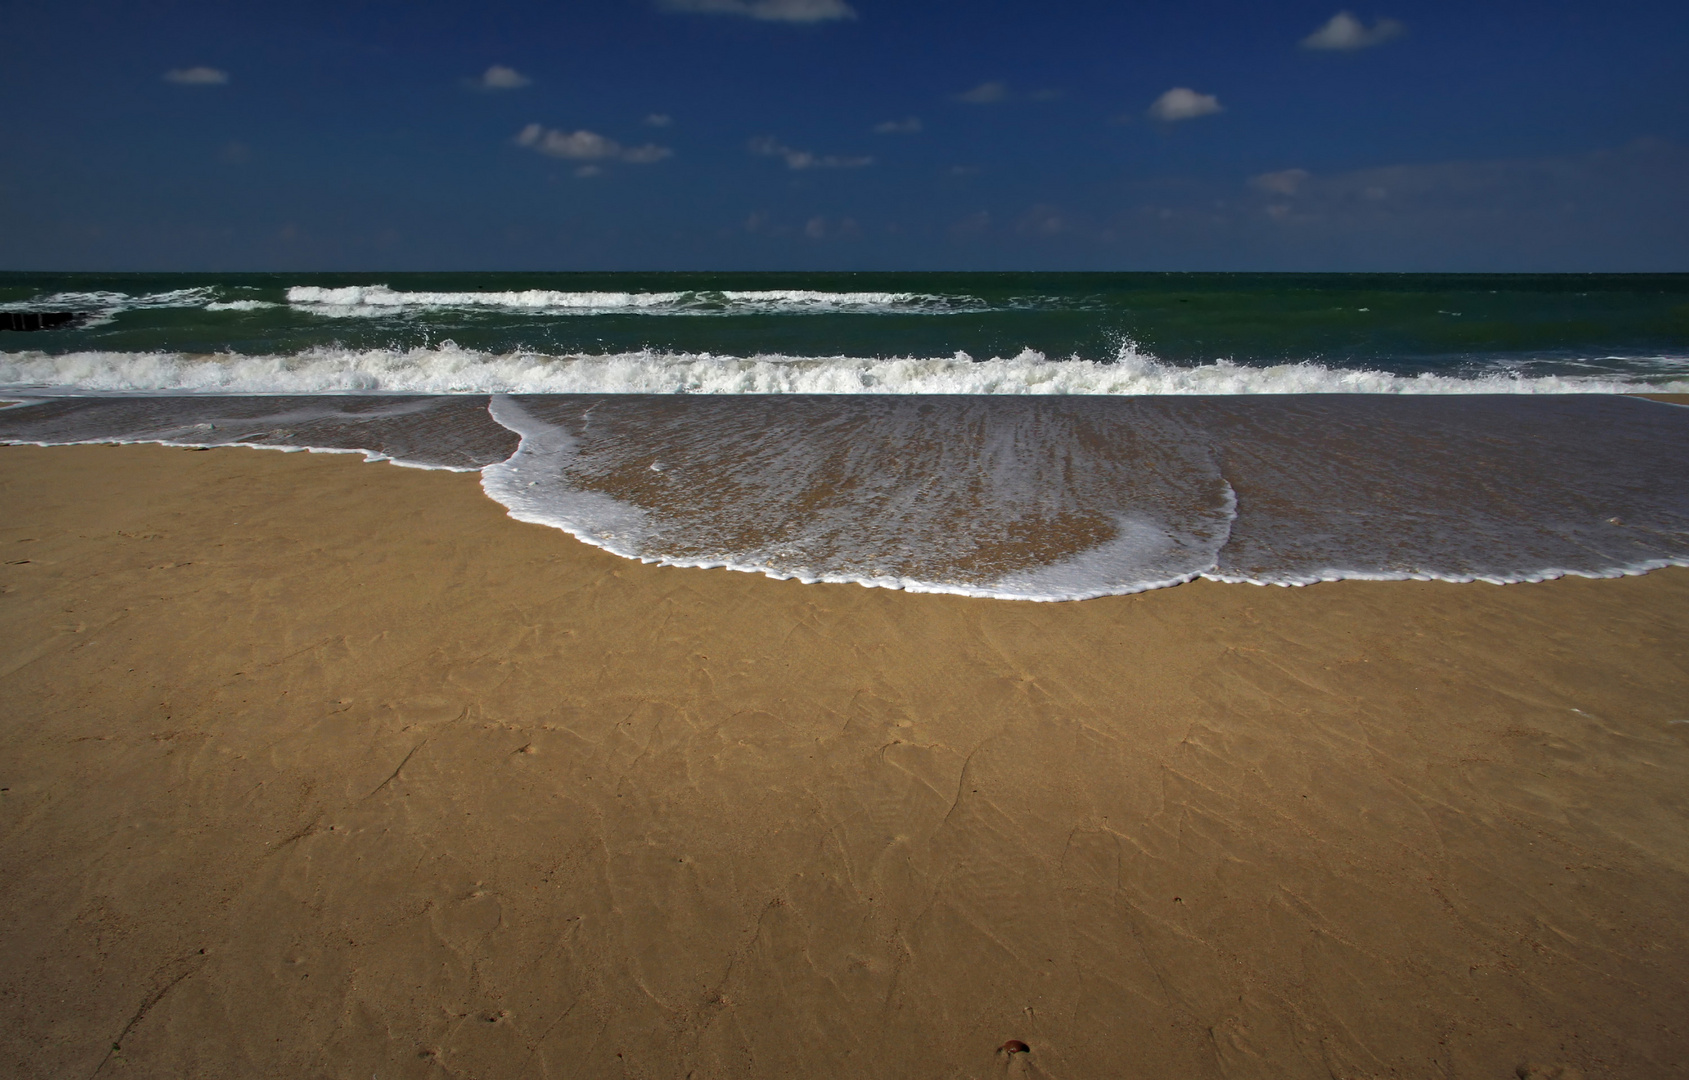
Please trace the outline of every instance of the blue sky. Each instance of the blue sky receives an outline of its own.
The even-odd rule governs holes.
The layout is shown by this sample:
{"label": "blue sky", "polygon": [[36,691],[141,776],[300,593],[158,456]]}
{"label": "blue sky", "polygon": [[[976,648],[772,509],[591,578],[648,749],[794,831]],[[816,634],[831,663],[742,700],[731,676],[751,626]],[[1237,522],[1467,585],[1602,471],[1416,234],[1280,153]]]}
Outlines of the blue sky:
{"label": "blue sky", "polygon": [[235,5],[149,0],[118,4],[15,0],[7,6],[8,54],[0,78],[9,131],[0,148],[0,267],[12,269],[777,269],[1689,270],[1689,4],[1404,2],[1345,9],[1335,3],[736,0]]}

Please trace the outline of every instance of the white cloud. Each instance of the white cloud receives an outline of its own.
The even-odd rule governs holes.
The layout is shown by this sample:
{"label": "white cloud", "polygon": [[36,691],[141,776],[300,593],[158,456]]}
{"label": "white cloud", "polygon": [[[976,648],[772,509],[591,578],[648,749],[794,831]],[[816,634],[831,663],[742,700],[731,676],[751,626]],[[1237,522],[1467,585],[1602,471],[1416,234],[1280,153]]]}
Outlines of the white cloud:
{"label": "white cloud", "polygon": [[749,144],[750,152],[760,156],[782,157],[791,170],[804,170],[818,168],[858,168],[872,165],[875,159],[870,156],[849,157],[832,155],[818,155],[808,151],[797,150],[782,143],[771,135],[752,139]]}
{"label": "white cloud", "polygon": [[955,100],[971,104],[988,104],[1004,101],[1008,96],[1008,86],[1002,81],[988,81],[967,91],[954,95]]}
{"label": "white cloud", "polygon": [[654,163],[669,157],[674,153],[671,149],[650,144],[638,147],[631,147],[620,149],[619,160],[630,163],[639,164]]}
{"label": "white cloud", "polygon": [[648,115],[644,118],[643,123],[648,126],[660,128],[665,128],[673,125],[673,117],[667,114],[657,113],[653,113]]}
{"label": "white cloud", "polygon": [[875,125],[872,129],[873,133],[884,134],[912,134],[921,132],[923,128],[922,122],[918,117],[910,116],[901,121],[889,120]]}
{"label": "white cloud", "polygon": [[857,12],[844,0],[660,0],[660,7],[673,11],[739,16],[764,21],[804,24],[857,18]]}
{"label": "white cloud", "polygon": [[614,140],[590,131],[582,130],[569,133],[554,129],[547,129],[536,123],[527,125],[516,137],[516,143],[546,155],[570,160],[591,161],[611,160],[639,164],[650,163],[662,160],[672,155],[672,150],[651,144],[639,147],[625,147]]}
{"label": "white cloud", "polygon": [[1258,190],[1285,196],[1294,196],[1303,185],[1311,178],[1311,173],[1298,167],[1279,171],[1260,174],[1250,179],[1249,184]]}
{"label": "white cloud", "polygon": [[1353,51],[1377,45],[1401,35],[1406,29],[1398,20],[1380,17],[1370,29],[1348,11],[1340,11],[1318,30],[1302,40],[1303,48],[1320,50]]}
{"label": "white cloud", "polygon": [[180,85],[223,85],[229,83],[230,77],[226,71],[206,66],[197,66],[189,68],[171,70],[162,75],[165,81]]}
{"label": "white cloud", "polygon": [[531,84],[531,79],[514,69],[505,65],[493,64],[473,84],[480,88],[490,90],[517,89]]}
{"label": "white cloud", "polygon": [[1201,94],[1185,87],[1176,87],[1167,91],[1156,100],[1147,111],[1152,118],[1166,122],[1178,122],[1221,112],[1223,108],[1214,95]]}

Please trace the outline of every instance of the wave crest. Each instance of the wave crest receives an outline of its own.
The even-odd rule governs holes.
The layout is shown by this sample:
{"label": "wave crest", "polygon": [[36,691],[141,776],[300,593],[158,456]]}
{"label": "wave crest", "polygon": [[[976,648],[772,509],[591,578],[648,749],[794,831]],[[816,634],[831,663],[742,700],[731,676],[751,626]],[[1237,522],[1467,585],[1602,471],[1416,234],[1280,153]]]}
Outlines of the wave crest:
{"label": "wave crest", "polygon": [[805,290],[714,290],[647,292],[532,290],[471,292],[399,291],[384,285],[334,287],[294,286],[286,291],[288,303],[311,314],[334,318],[384,317],[424,311],[489,310],[546,315],[648,314],[791,314],[845,312],[866,313],[935,313],[978,309],[980,303],[973,298],[886,292],[844,292]]}
{"label": "wave crest", "polygon": [[1524,375],[1508,372],[1468,378],[1429,374],[1402,376],[1379,371],[1333,368],[1310,362],[1255,367],[1223,360],[1189,367],[1167,363],[1127,346],[1110,362],[1051,358],[1031,349],[1009,358],[975,359],[967,355],[892,358],[755,356],[742,357],[650,351],[607,354],[554,355],[532,352],[489,353],[446,344],[409,350],[319,347],[288,355],[196,354],[149,352],[0,353],[0,389],[55,393],[430,393],[867,394],[1102,395],[1421,394],[1689,393],[1689,378],[1617,379],[1608,376]]}
{"label": "wave crest", "polygon": [[84,328],[106,325],[123,312],[138,309],[189,308],[214,307],[215,290],[210,287],[193,287],[141,295],[102,290],[60,292],[23,301],[0,303],[0,311],[75,311],[88,313],[92,317],[83,323]]}

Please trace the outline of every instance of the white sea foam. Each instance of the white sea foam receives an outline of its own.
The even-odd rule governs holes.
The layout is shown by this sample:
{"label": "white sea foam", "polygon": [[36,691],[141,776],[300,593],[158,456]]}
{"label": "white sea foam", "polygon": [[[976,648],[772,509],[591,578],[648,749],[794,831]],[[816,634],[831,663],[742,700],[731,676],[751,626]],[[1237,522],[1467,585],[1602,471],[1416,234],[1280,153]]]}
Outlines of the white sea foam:
{"label": "white sea foam", "polygon": [[208,287],[197,287],[136,296],[126,293],[110,291],[79,291],[55,293],[25,301],[17,301],[0,304],[0,310],[15,311],[58,310],[119,310],[139,308],[189,308],[205,306],[215,295],[215,291]]}
{"label": "white sea foam", "polygon": [[673,305],[687,294],[682,293],[568,292],[549,290],[531,290],[508,292],[451,292],[397,291],[383,285],[329,288],[314,286],[295,286],[287,290],[287,302],[316,314],[334,317],[363,317],[389,315],[405,310],[452,308],[498,308],[525,311],[596,311]]}
{"label": "white sea foam", "polygon": [[[1168,528],[1168,523],[1124,512],[1116,518],[1116,538],[1054,564],[1005,576],[986,589],[966,593],[1000,599],[1025,599],[1050,602],[1087,599],[1149,591],[1211,576],[1212,555],[1196,563],[1189,557],[1201,551],[1207,541],[1215,552],[1225,543]],[[1235,520],[1236,500],[1228,485],[1226,514]],[[918,587],[908,591],[954,591],[947,589],[922,589]]]}
{"label": "white sea foam", "polygon": [[[982,440],[940,439],[921,444],[933,418],[924,405],[879,400],[859,416],[810,402],[771,413],[749,402],[689,418],[553,399],[535,403],[495,394],[488,404],[493,419],[522,437],[514,456],[483,468],[483,490],[518,520],[551,526],[620,556],[668,566],[730,569],[769,577],[991,598],[1054,601],[1131,593],[1179,584],[1214,568],[1237,500],[1200,449],[1138,431],[1144,453],[1123,464],[1095,458],[1076,466],[1069,446],[1078,432],[1061,418],[1020,411],[1012,419],[977,401],[955,403],[969,415],[958,427]],[[1045,564],[1002,569],[989,550],[1004,532],[1123,501],[1131,508],[1113,512],[1113,537]],[[683,484],[687,494],[679,505],[646,505],[597,490],[591,480],[642,466],[665,475],[658,485]]]}
{"label": "white sea foam", "polygon": [[38,351],[0,352],[0,389],[95,393],[155,392],[192,393],[535,393],[1207,395],[1319,393],[1432,394],[1689,393],[1689,377],[1663,375],[1647,381],[1588,376],[1498,374],[1469,378],[1427,374],[1408,376],[1303,363],[1256,367],[1223,361],[1187,366],[1166,363],[1126,346],[1112,362],[1051,358],[1030,349],[1012,357],[976,360],[965,354],[933,358],[790,357],[777,355],[742,357],[648,351],[590,355],[552,355],[535,352],[488,353],[445,343],[433,348],[405,350],[316,347],[292,355],[188,354],[169,352],[74,352],[56,355]]}
{"label": "white sea foam", "polygon": [[288,303],[308,313],[331,318],[387,317],[405,313],[448,310],[491,310],[544,315],[645,314],[728,314],[846,312],[946,312],[978,309],[979,302],[966,297],[948,297],[909,293],[796,290],[724,290],[641,292],[533,290],[469,292],[399,291],[384,285],[335,287],[295,286],[286,290]]}
{"label": "white sea foam", "polygon": [[649,531],[648,515],[641,509],[608,496],[573,488],[564,477],[565,469],[577,450],[576,440],[560,427],[535,420],[517,403],[503,397],[492,397],[488,407],[493,419],[523,437],[517,452],[508,460],[482,469],[482,485],[488,496],[505,506],[514,519],[558,528],[623,557],[641,558],[640,546]]}
{"label": "white sea foam", "polygon": [[1608,579],[1641,575],[1664,568],[1689,566],[1689,556],[1679,558],[1660,558],[1636,560],[1593,568],[1575,568],[1555,566],[1509,573],[1480,573],[1355,569],[1332,567],[1310,572],[1287,572],[1254,574],[1250,575],[1207,571],[1199,576],[1204,579],[1229,584],[1250,584],[1259,586],[1302,587],[1315,584],[1348,580],[1379,581],[1436,581],[1457,584],[1485,583],[1495,585],[1538,583],[1569,577],[1592,579]]}
{"label": "white sea foam", "polygon": [[274,302],[254,300],[236,300],[238,301],[215,302],[207,303],[204,309],[208,311],[251,311],[284,306]]}

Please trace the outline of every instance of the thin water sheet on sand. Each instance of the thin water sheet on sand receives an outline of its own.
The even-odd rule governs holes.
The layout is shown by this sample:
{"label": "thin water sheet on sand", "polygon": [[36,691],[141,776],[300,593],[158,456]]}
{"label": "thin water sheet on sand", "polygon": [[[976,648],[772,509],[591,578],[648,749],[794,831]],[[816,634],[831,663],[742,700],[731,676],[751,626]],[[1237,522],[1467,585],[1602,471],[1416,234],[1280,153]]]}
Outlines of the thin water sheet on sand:
{"label": "thin water sheet on sand", "polygon": [[485,490],[522,520],[555,526],[626,557],[685,566],[725,566],[778,576],[1018,599],[1061,600],[1142,591],[1198,577],[1287,585],[1346,578],[1430,578],[1503,582],[1636,573],[1689,560],[1689,411],[1624,397],[1296,395],[1259,398],[754,395],[497,395],[64,399],[0,413],[0,439],[45,443],[105,440],[355,449],[408,464],[482,470]]}
{"label": "thin water sheet on sand", "polygon": [[51,445],[93,442],[148,443],[200,447],[239,445],[276,449],[362,452],[367,458],[393,461],[417,467],[474,470],[511,456],[518,440],[488,415],[486,396],[342,395],[175,395],[159,396],[74,397],[22,402],[0,414],[0,441]]}

